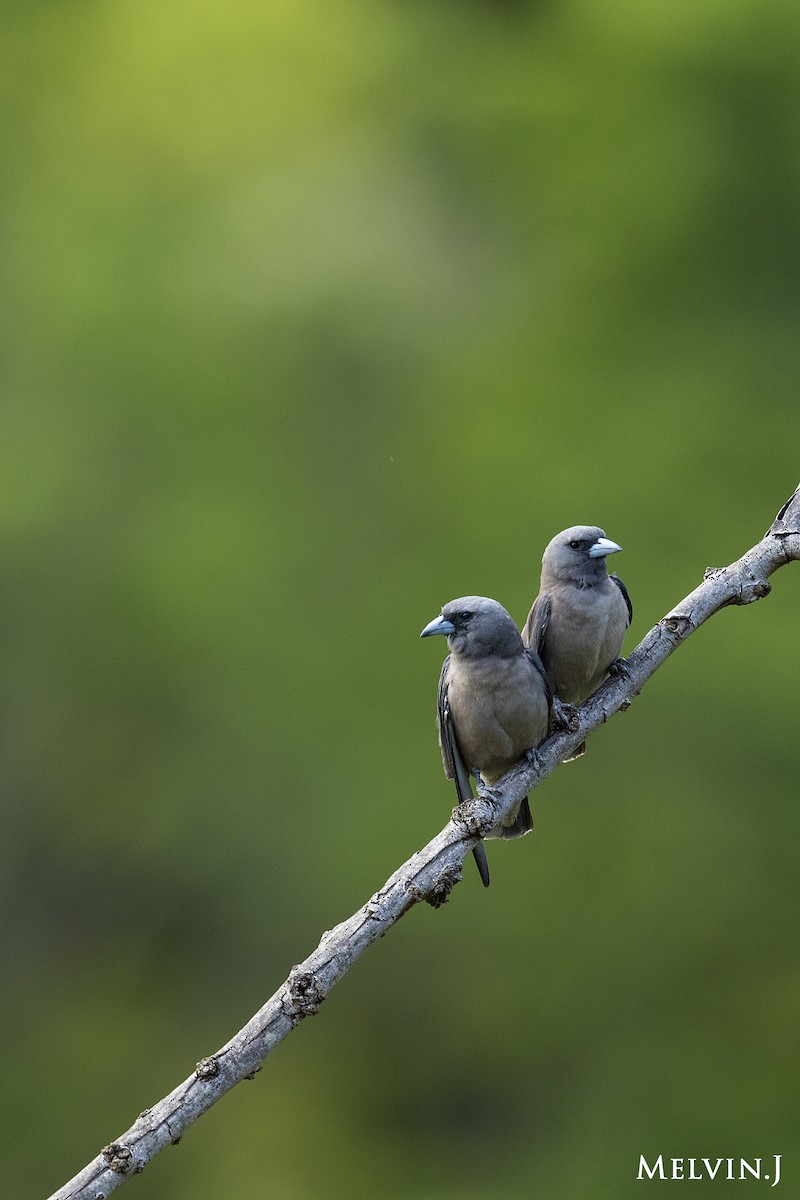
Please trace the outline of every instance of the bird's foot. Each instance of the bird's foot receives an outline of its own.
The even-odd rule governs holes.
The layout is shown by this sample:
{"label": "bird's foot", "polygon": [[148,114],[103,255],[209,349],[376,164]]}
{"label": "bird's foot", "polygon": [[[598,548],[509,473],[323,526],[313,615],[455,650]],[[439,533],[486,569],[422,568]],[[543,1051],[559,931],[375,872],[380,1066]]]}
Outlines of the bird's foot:
{"label": "bird's foot", "polygon": [[554,696],[552,707],[554,724],[557,729],[573,732],[577,730],[579,723],[579,716],[577,708],[571,704],[563,702]]}
{"label": "bird's foot", "polygon": [[477,772],[475,775],[476,793],[479,798],[493,802],[497,802],[497,792],[484,782],[480,775]]}
{"label": "bird's foot", "polygon": [[609,666],[608,671],[609,676],[619,677],[627,681],[630,677],[630,669],[627,660],[623,658],[618,658]]}
{"label": "bird's foot", "polygon": [[526,751],[524,756],[530,766],[534,767],[538,775],[541,772],[542,764],[542,759],[536,747],[533,747]]}

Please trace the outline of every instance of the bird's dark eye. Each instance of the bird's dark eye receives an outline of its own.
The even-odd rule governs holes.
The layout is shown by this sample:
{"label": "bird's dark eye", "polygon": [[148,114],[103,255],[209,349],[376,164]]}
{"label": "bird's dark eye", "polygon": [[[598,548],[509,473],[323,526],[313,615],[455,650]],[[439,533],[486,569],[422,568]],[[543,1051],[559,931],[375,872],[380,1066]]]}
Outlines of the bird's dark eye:
{"label": "bird's dark eye", "polygon": [[474,615],[471,611],[463,610],[458,615],[460,620],[465,622],[471,619]]}
{"label": "bird's dark eye", "polygon": [[568,544],[571,549],[576,550],[580,549],[582,544],[580,540],[571,540]]}

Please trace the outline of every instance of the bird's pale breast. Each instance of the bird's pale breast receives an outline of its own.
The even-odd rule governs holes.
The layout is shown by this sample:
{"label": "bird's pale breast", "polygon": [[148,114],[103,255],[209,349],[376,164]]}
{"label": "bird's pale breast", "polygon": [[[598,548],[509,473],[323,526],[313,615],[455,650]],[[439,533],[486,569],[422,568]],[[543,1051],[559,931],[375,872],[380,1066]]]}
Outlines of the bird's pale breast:
{"label": "bird's pale breast", "polygon": [[454,664],[449,680],[449,701],[462,755],[472,771],[478,771],[490,785],[516,763],[527,750],[539,744],[546,734],[548,726],[548,705],[541,678],[526,658],[503,659],[491,657]]}

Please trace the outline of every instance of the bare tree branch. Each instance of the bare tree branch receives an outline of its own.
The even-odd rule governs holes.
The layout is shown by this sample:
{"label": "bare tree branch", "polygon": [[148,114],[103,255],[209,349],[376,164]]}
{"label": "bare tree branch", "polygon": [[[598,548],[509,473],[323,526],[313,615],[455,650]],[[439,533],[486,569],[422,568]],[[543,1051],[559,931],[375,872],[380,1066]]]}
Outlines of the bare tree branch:
{"label": "bare tree branch", "polygon": [[324,934],[312,955],[291,970],[288,978],[239,1033],[215,1053],[201,1060],[188,1078],[152,1108],[142,1112],[131,1127],[110,1145],[49,1200],[103,1200],[127,1179],[142,1170],[160,1149],[179,1140],[185,1130],[235,1084],[256,1074],[271,1051],[304,1017],[315,1014],[330,990],[368,946],[387,931],[407,910],[422,899],[438,908],[461,877],[461,863],[480,836],[487,836],[503,815],[553,771],[569,752],[616,712],[629,706],[646,682],[673,651],[710,616],[729,604],[748,604],[770,593],[768,577],[782,565],[800,558],[800,485],[759,543],[727,568],[706,570],[703,582],[653,627],[622,666],[579,708],[572,728],[552,735],[529,758],[509,772],[494,789],[453,810],[452,820],[430,843],[404,863],[355,915]]}

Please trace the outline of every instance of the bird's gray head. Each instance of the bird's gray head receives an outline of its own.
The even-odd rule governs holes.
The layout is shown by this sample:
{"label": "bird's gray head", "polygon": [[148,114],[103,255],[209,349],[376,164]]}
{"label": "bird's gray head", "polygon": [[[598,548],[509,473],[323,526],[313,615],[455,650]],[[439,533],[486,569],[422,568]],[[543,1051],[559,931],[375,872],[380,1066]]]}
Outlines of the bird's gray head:
{"label": "bird's gray head", "polygon": [[500,657],[509,657],[521,652],[523,648],[521,637],[516,625],[507,610],[495,600],[486,597],[468,596],[451,601],[442,608],[440,616],[431,621],[421,632],[420,637],[442,634],[447,636],[448,646],[452,653],[473,657],[492,655]]}
{"label": "bird's gray head", "polygon": [[578,525],[569,528],[557,534],[546,547],[542,561],[544,578],[564,583],[575,583],[581,586],[590,586],[607,574],[606,556],[622,550],[618,544],[606,538],[603,530],[599,527]]}

